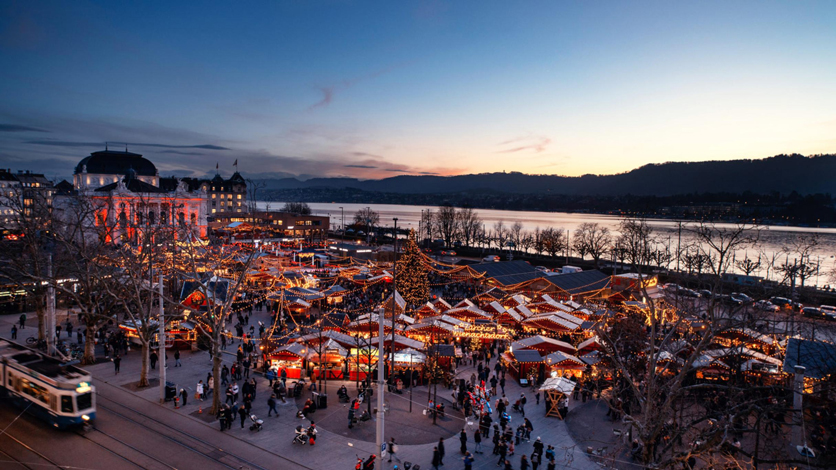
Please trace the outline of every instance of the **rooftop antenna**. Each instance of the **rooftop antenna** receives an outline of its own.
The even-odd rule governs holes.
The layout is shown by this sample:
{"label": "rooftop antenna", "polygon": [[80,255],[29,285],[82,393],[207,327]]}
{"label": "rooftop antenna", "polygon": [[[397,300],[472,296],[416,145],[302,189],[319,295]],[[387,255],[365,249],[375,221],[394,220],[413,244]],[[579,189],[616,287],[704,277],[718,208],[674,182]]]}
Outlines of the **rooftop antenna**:
{"label": "rooftop antenna", "polygon": [[108,143],[106,140],[106,151],[108,151]]}
{"label": "rooftop antenna", "polygon": [[128,146],[129,145],[125,144],[125,152],[128,153]]}

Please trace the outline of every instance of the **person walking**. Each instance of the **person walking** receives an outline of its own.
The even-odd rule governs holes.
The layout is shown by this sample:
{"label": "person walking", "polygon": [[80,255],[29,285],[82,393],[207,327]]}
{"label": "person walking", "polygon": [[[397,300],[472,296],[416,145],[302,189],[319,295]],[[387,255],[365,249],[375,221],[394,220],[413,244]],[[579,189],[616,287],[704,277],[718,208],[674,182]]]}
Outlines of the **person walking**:
{"label": "person walking", "polygon": [[118,375],[120,371],[121,357],[118,353],[117,353],[112,360],[114,364],[115,370],[115,374]]}
{"label": "person walking", "polygon": [[439,470],[439,466],[441,461],[440,453],[439,452],[438,447],[434,447],[433,451],[433,455],[431,463],[433,469],[435,470]]}
{"label": "person walking", "polygon": [[11,338],[12,340],[16,340],[17,338],[17,334],[18,330],[16,325],[12,325],[11,332]]}
{"label": "person walking", "polygon": [[275,394],[271,394],[270,398],[268,400],[268,418],[274,411],[276,414],[277,419],[279,416],[278,410],[276,408],[277,401],[276,400],[276,396]]}
{"label": "person walking", "polygon": [[232,385],[228,385],[227,387],[225,404],[234,404],[234,396],[232,388]]}
{"label": "person walking", "polygon": [[245,405],[241,405],[238,410],[239,416],[240,416],[241,428],[244,428],[245,421],[248,416],[248,414],[246,410]]}
{"label": "person walking", "polygon": [[496,465],[498,466],[502,465],[502,463],[506,461],[507,450],[507,446],[504,439],[500,439],[498,445],[495,452],[499,455],[499,459]]}
{"label": "person walking", "polygon": [[482,451],[482,447],[481,443],[482,439],[482,433],[478,431],[474,434],[474,439],[475,445],[474,452],[477,453],[483,453]]}
{"label": "person walking", "polygon": [[156,352],[152,351],[149,356],[151,369],[154,370],[156,366],[158,360],[158,356]]}
{"label": "person walking", "polygon": [[439,438],[439,442],[437,446],[439,453],[440,458],[439,459],[439,465],[443,466],[444,465],[443,460],[444,457],[446,452],[445,451],[444,441],[443,437]]}
{"label": "person walking", "polygon": [[203,401],[204,397],[204,385],[202,380],[199,380],[199,381],[196,386],[196,394],[195,392],[196,398],[197,398],[201,401]]}
{"label": "person walking", "polygon": [[22,313],[19,318],[19,321],[20,329],[25,329],[25,325],[26,319],[27,318],[25,313]]}
{"label": "person walking", "polygon": [[505,378],[503,375],[499,381],[499,383],[503,397],[505,394],[505,385],[506,383]]}
{"label": "person walking", "polygon": [[463,428],[460,433],[459,437],[460,443],[460,451],[463,455],[464,454],[468,453],[467,448],[467,437],[466,430]]}
{"label": "person walking", "polygon": [[397,456],[398,446],[395,441],[395,437],[391,437],[387,445],[387,451],[389,455],[389,459],[388,462],[392,462],[393,458],[400,463],[401,459]]}
{"label": "person walking", "polygon": [[504,465],[503,470],[513,470],[513,468],[510,459],[506,459],[504,463]]}
{"label": "person walking", "polygon": [[541,462],[541,455],[535,452],[531,454],[530,462],[531,464],[532,470],[537,470]]}
{"label": "person walking", "polygon": [[474,461],[475,460],[470,452],[466,452],[465,456],[463,457],[464,465],[464,470],[472,470],[472,466]]}
{"label": "person walking", "polygon": [[185,407],[187,404],[187,400],[188,394],[184,388],[181,388],[179,395],[180,395],[181,401],[181,406]]}
{"label": "person walking", "polygon": [[524,453],[521,457],[520,464],[520,470],[529,470],[529,462],[526,455]]}
{"label": "person walking", "polygon": [[180,367],[182,366],[180,360],[180,352],[179,350],[175,350],[174,354],[174,358],[175,362],[174,367]]}

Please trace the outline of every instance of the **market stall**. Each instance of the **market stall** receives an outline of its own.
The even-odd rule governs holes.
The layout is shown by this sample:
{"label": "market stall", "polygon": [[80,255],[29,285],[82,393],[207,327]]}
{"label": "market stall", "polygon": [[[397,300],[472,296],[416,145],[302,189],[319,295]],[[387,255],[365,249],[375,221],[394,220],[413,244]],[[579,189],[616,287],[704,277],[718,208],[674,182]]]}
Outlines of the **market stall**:
{"label": "market stall", "polygon": [[568,410],[568,398],[574,389],[575,383],[568,379],[563,377],[549,378],[542,384],[539,390],[544,393],[546,409],[546,417],[557,417],[563,420]]}
{"label": "market stall", "polygon": [[343,379],[348,351],[335,341],[330,339],[321,343],[321,346],[313,347],[308,347],[308,353],[306,357],[309,375],[314,380],[319,380],[321,375],[330,380],[339,380]]}
{"label": "market stall", "polygon": [[559,351],[548,355],[544,359],[548,368],[550,377],[571,377],[578,378],[582,377],[587,367],[585,363],[578,357]]}
{"label": "market stall", "polygon": [[285,370],[287,378],[296,379],[301,378],[301,373],[303,369],[303,363],[305,358],[308,353],[308,349],[304,344],[296,343],[289,343],[280,347],[275,351],[268,354],[268,358],[270,366],[270,370],[280,376],[282,370]]}
{"label": "market stall", "polygon": [[519,350],[511,348],[508,352],[503,353],[502,358],[507,364],[509,373],[514,377],[518,379],[521,385],[525,386],[529,386],[529,377],[533,375],[536,379],[540,377],[544,364],[544,360],[538,351],[527,349],[523,349]]}

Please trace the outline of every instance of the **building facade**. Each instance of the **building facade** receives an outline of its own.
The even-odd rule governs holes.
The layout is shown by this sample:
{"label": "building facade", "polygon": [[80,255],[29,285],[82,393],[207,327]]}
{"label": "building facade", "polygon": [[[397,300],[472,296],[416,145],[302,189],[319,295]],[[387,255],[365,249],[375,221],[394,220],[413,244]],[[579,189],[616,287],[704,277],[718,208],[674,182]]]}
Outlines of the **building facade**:
{"label": "building facade", "polygon": [[200,190],[207,192],[207,214],[213,214],[226,212],[235,213],[243,213],[248,212],[247,199],[247,187],[245,179],[236,171],[229,179],[225,179],[218,174],[212,179],[183,178],[179,180],[175,178],[162,178],[160,186],[167,189],[176,187],[179,181],[186,183],[191,191]]}
{"label": "building facade", "polygon": [[20,218],[36,216],[38,211],[49,211],[52,206],[55,193],[54,184],[42,174],[21,170],[14,173],[9,169],[0,169],[0,220],[4,229],[14,229],[20,224]]}

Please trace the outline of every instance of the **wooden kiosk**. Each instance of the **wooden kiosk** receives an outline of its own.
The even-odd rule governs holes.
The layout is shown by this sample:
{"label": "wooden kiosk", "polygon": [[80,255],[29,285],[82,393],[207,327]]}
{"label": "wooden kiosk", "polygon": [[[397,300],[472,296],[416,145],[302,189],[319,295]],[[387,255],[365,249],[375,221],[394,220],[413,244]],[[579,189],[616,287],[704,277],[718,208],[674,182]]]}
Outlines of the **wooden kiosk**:
{"label": "wooden kiosk", "polygon": [[560,410],[560,406],[561,400],[567,400],[574,389],[575,383],[568,379],[563,377],[547,378],[539,390],[543,392],[546,404],[546,417],[554,416],[563,419],[564,417]]}

